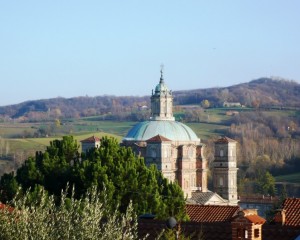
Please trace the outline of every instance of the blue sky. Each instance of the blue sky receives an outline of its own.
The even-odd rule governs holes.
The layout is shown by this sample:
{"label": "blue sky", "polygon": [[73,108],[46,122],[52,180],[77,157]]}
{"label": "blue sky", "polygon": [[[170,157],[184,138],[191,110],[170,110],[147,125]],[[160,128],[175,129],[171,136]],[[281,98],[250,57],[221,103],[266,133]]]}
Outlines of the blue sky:
{"label": "blue sky", "polygon": [[110,95],[133,95],[138,96],[149,95],[159,80],[161,63],[165,66],[164,74],[167,85],[173,90],[183,90],[214,87],[224,87],[250,81],[257,78],[275,76],[300,81],[300,0],[249,0],[224,1],[178,0],[124,1],[56,0],[16,1],[0,1],[0,106],[19,103],[28,100],[63,97]]}

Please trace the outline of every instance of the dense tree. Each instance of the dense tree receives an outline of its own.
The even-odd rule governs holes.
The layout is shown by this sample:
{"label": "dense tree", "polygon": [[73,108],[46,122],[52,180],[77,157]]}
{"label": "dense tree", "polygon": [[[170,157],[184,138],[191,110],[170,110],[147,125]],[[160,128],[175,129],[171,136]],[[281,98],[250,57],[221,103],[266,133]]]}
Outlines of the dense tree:
{"label": "dense tree", "polygon": [[[38,152],[35,157],[28,158],[22,166],[18,169],[16,177],[17,182],[21,185],[23,190],[33,189],[38,185],[42,186],[51,194],[59,196],[62,189],[65,189],[68,183],[75,186],[75,198],[81,198],[87,191],[95,186],[102,191],[106,190],[106,194],[107,208],[115,209],[118,205],[120,212],[125,212],[131,200],[134,209],[138,214],[147,213],[151,213],[155,214],[160,218],[164,218],[170,216],[175,216],[179,219],[184,219],[186,216],[184,209],[185,202],[182,190],[177,184],[168,182],[154,166],[147,167],[142,158],[136,157],[130,148],[120,147],[116,139],[106,137],[102,139],[101,146],[97,149],[92,149],[86,154],[80,155],[78,151],[79,146],[72,136],[66,136],[61,140],[52,141],[44,153]],[[0,185],[0,188],[6,191],[6,185]]]}
{"label": "dense tree", "polygon": [[19,186],[14,176],[14,174],[13,172],[8,174],[7,173],[2,176],[0,182],[1,189],[0,187],[1,193],[0,191],[1,197],[1,201],[6,202],[14,197],[17,192]]}
{"label": "dense tree", "polygon": [[210,106],[210,102],[206,99],[201,101],[201,106],[204,108],[209,108]]}
{"label": "dense tree", "polygon": [[279,199],[273,203],[273,205],[270,209],[266,211],[266,218],[268,222],[272,222],[274,219],[275,214],[278,212],[278,209],[282,209],[282,206],[286,198],[288,198],[287,190],[285,185],[283,185],[279,195]]}
{"label": "dense tree", "polygon": [[275,196],[276,191],[275,186],[275,180],[273,176],[267,171],[263,173],[261,172],[258,177],[257,182],[258,192],[262,194],[267,195]]}
{"label": "dense tree", "polygon": [[[246,170],[248,177],[256,178],[257,168],[269,171],[273,174],[281,172],[288,168],[289,173],[298,171],[297,166],[300,160],[292,160],[295,159],[299,159],[300,148],[299,142],[299,138],[296,131],[297,129],[297,118],[275,115],[274,113],[262,112],[242,112],[233,119],[233,123],[230,128],[227,134],[238,141],[241,145],[239,157],[239,165],[248,166]],[[290,167],[292,163],[295,167]],[[294,131],[289,129],[296,129]]]}

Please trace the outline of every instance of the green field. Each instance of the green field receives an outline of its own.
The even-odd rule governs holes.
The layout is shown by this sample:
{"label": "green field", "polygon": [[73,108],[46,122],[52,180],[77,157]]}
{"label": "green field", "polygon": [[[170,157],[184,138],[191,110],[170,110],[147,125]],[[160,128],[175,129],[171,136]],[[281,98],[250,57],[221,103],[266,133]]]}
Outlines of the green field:
{"label": "green field", "polygon": [[208,123],[188,123],[185,125],[187,125],[196,133],[198,137],[204,140],[217,136],[224,135],[226,129],[227,130],[229,128],[228,126],[220,124]]}
{"label": "green field", "polygon": [[300,184],[300,172],[298,173],[297,173],[286,175],[276,176],[275,178],[276,182],[282,182],[286,183],[284,182],[291,183],[296,183]]}
{"label": "green field", "polygon": [[[136,122],[127,122],[105,121],[96,121],[92,118],[82,118],[80,119],[62,120],[62,123],[60,127],[56,129],[55,135],[65,135],[72,134],[70,135],[79,134],[83,134],[91,132],[105,132],[116,135],[124,136],[127,132]],[[0,136],[3,138],[19,138],[25,135],[32,135],[40,128],[53,128],[54,122],[43,122],[39,123],[0,123]]]}
{"label": "green field", "polygon": [[96,132],[103,132],[121,136],[125,136],[129,129],[133,127],[136,123],[136,122],[115,121],[106,121],[96,120],[100,118],[92,117],[94,118],[85,118],[77,120],[73,122],[74,132],[78,133],[83,132],[91,132],[89,131]]}
{"label": "green field", "polygon": [[[50,142],[56,139],[60,139],[63,137],[61,136],[57,136],[55,137],[35,138],[31,138],[17,139],[19,138],[13,139],[6,139],[6,141],[8,141],[10,147],[10,151],[12,152],[25,151],[30,151],[34,153],[36,151],[42,151],[47,147],[45,146],[49,146]],[[94,135],[95,136],[100,138],[104,136],[109,136],[114,137],[119,141],[121,141],[122,137],[117,135],[101,132],[88,132],[90,133],[77,134],[73,134],[74,138],[76,139],[79,144],[81,142],[80,141],[85,139]]]}
{"label": "green field", "polygon": [[47,146],[55,139],[61,139],[62,136],[67,135],[72,135],[76,139],[78,143],[82,140],[94,135],[100,138],[105,135],[114,137],[119,141],[134,124],[133,122],[122,122],[96,121],[84,119],[79,119],[77,120],[73,120],[63,121],[61,126],[51,136],[45,137],[26,137],[27,135],[31,136],[40,128],[48,128],[54,124],[50,122],[32,123],[1,123],[0,128],[0,158],[5,160],[14,157],[20,158],[22,156],[34,155],[36,151],[44,151]]}
{"label": "green field", "polygon": [[33,133],[40,124],[32,123],[20,123],[14,122],[16,123],[1,123],[0,126],[0,136],[6,138],[13,138],[18,136],[24,134],[25,131],[29,133]]}

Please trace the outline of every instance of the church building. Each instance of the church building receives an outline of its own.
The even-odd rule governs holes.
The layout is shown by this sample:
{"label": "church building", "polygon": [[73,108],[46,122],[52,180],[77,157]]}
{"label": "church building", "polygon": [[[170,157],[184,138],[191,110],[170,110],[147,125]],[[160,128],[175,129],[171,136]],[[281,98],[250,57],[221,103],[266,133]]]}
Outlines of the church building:
{"label": "church building", "polygon": [[[171,181],[176,181],[181,187],[185,195],[197,203],[197,197],[219,199],[216,204],[237,205],[236,178],[236,165],[232,164],[232,161],[236,161],[234,140],[230,140],[230,144],[221,141],[218,146],[219,155],[222,154],[217,160],[215,176],[217,177],[220,184],[215,186],[215,190],[223,192],[221,196],[212,192],[207,189],[207,174],[208,170],[207,161],[203,154],[204,146],[193,130],[185,124],[175,121],[173,114],[173,98],[172,91],[168,89],[164,81],[163,74],[162,69],[159,83],[152,92],[151,101],[151,116],[149,120],[136,124],[128,133],[122,142],[123,146],[131,147],[136,154],[143,157],[147,165],[155,164],[165,177]],[[230,165],[230,168],[225,167]],[[227,198],[222,199],[222,196]]]}

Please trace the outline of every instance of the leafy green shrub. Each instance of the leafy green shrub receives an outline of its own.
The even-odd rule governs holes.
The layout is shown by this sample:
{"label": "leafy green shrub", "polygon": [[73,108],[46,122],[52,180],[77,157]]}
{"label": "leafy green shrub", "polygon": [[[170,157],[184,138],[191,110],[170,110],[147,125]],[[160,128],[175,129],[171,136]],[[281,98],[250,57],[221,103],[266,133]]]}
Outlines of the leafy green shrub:
{"label": "leafy green shrub", "polygon": [[74,188],[70,198],[67,197],[67,191],[63,191],[60,199],[60,203],[56,205],[53,196],[49,196],[41,187],[37,198],[32,199],[32,194],[28,191],[22,196],[16,196],[10,204],[15,208],[7,207],[1,210],[0,215],[0,239],[7,240],[15,240],[19,239],[26,240],[37,240],[80,239],[90,240],[101,239],[111,239],[115,240],[122,239],[137,239],[137,217],[133,210],[132,204],[130,204],[125,213],[121,215],[117,210],[110,214],[106,209],[105,202],[100,201],[99,192],[94,188],[86,194],[84,198],[74,199]]}

